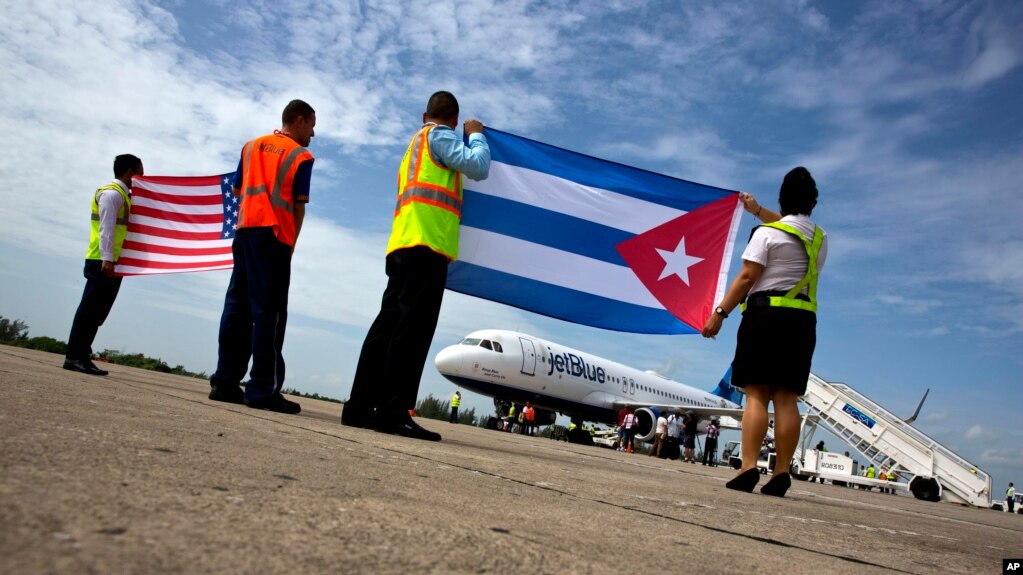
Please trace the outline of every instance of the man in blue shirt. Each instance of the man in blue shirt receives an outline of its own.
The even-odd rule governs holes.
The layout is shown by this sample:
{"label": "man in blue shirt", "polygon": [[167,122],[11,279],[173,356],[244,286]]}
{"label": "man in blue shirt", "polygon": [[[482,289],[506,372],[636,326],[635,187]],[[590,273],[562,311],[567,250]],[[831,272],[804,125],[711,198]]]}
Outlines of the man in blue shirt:
{"label": "man in blue shirt", "polygon": [[467,145],[453,131],[458,125],[459,109],[457,100],[451,93],[442,91],[432,94],[423,117],[423,125],[412,139],[399,169],[397,200],[385,267],[388,280],[380,310],[365,339],[357,366],[350,398],[345,404],[341,416],[341,423],[349,426],[374,428],[378,431],[438,442],[442,436],[418,426],[408,412],[415,407],[421,377],[435,330],[446,282],[448,263],[456,257],[462,197],[461,176],[483,181],[489,174],[490,152],[481,122],[472,118],[464,123]]}

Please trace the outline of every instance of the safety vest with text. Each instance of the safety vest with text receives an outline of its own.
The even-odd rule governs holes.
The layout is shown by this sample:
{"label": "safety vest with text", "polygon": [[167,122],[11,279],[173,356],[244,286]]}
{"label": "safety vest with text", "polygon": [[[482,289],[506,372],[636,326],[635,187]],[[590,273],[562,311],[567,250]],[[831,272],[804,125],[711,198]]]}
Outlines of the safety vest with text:
{"label": "safety vest with text", "polygon": [[243,147],[242,155],[241,204],[237,228],[271,227],[278,241],[293,247],[296,241],[293,188],[295,175],[301,163],[313,159],[313,155],[289,136],[276,132],[250,141]]}
{"label": "safety vest with text", "polygon": [[119,257],[127,231],[127,226],[131,205],[130,194],[116,182],[112,182],[111,184],[98,188],[94,194],[92,205],[90,242],[85,259],[90,260],[102,260],[100,249],[100,226],[99,197],[100,193],[106,190],[116,190],[122,198],[122,204],[116,216],[113,252],[113,258],[115,262]]}
{"label": "safety vest with text", "polygon": [[436,126],[429,125],[423,127],[412,139],[399,168],[397,197],[391,234],[387,247],[387,255],[398,249],[420,246],[424,246],[453,260],[457,259],[460,217],[463,197],[461,175],[458,171],[439,165],[430,153],[429,134]]}
{"label": "safety vest with text", "polygon": [[[783,296],[768,296],[769,307],[783,307],[800,309],[816,313],[817,309],[817,300],[816,296],[818,277],[818,271],[817,260],[823,239],[823,231],[819,226],[815,226],[813,237],[810,241],[795,227],[779,222],[761,224],[766,227],[771,227],[795,236],[801,241],[808,255],[808,265],[807,272],[800,281]],[[806,300],[796,297],[807,287]],[[740,308],[743,312],[746,308],[745,301]]]}
{"label": "safety vest with text", "polygon": [[460,405],[460,398],[457,394],[452,396],[450,405],[452,406],[450,407],[459,407]]}

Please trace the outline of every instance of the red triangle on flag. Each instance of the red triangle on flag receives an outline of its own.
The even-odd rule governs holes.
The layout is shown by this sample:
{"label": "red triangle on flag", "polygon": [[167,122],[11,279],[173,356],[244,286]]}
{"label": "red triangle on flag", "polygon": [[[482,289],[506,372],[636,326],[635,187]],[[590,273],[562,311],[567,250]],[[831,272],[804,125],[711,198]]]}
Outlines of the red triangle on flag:
{"label": "red triangle on flag", "polygon": [[650,293],[675,317],[697,330],[701,329],[716,303],[714,299],[734,213],[739,194],[730,194],[720,199],[705,205],[618,244],[616,249]]}

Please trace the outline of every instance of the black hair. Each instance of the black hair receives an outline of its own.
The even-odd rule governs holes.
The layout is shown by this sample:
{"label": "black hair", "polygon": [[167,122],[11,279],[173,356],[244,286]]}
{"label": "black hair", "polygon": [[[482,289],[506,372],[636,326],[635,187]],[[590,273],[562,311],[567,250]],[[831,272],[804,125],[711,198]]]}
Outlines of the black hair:
{"label": "black hair", "polygon": [[799,214],[810,215],[817,202],[818,194],[816,184],[809,171],[803,167],[796,167],[786,174],[781,185],[779,196],[779,204],[783,215],[794,215]]}
{"label": "black hair", "polygon": [[459,106],[457,100],[454,95],[446,91],[438,91],[431,96],[428,102],[426,112],[426,117],[442,120],[451,120],[457,118],[459,114]]}
{"label": "black hair", "polygon": [[135,169],[142,165],[141,159],[131,154],[123,154],[115,157],[113,167],[114,177],[116,178],[124,175],[127,171]]}
{"label": "black hair", "polygon": [[286,126],[291,124],[296,121],[298,117],[302,117],[308,121],[310,121],[315,113],[314,109],[307,103],[302,100],[296,99],[289,102],[284,109],[282,113],[282,125]]}

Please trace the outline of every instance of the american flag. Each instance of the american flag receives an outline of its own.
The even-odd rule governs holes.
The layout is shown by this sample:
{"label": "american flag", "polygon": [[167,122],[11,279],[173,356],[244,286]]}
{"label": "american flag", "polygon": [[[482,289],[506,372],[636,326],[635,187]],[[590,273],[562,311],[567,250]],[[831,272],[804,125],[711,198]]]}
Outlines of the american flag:
{"label": "american flag", "polygon": [[233,173],[216,176],[192,177],[149,176],[133,178],[132,201],[127,233],[115,270],[119,275],[144,275],[229,269],[233,267],[232,244],[237,226],[239,199],[232,192]]}

